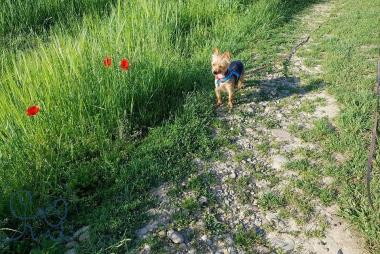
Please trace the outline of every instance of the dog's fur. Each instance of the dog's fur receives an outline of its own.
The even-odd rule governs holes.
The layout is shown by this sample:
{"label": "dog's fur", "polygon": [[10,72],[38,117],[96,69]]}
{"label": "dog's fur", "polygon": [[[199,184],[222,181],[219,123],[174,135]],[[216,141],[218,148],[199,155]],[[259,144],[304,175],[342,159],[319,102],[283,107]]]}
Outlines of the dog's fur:
{"label": "dog's fur", "polygon": [[[218,86],[215,87],[215,92],[217,101],[215,105],[220,106],[222,103],[222,92],[228,92],[228,105],[231,110],[233,106],[234,94],[236,88],[240,89],[244,87],[244,67],[240,61],[236,61],[240,63],[243,71],[240,74],[240,78],[233,76],[232,78]],[[215,82],[217,82],[218,76],[226,77],[225,76],[231,63],[231,53],[227,51],[228,52],[221,53],[216,47],[213,51],[211,63],[212,65],[212,72],[215,77]]]}

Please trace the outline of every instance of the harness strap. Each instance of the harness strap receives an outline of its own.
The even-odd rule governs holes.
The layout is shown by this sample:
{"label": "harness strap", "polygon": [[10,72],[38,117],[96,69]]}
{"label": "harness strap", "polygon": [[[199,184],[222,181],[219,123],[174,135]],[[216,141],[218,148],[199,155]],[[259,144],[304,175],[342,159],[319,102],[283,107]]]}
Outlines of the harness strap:
{"label": "harness strap", "polygon": [[216,86],[219,86],[220,84],[225,82],[229,80],[234,76],[236,76],[238,80],[240,78],[240,74],[236,71],[230,68],[228,68],[227,71],[228,75],[223,78],[224,79],[216,80],[215,82]]}

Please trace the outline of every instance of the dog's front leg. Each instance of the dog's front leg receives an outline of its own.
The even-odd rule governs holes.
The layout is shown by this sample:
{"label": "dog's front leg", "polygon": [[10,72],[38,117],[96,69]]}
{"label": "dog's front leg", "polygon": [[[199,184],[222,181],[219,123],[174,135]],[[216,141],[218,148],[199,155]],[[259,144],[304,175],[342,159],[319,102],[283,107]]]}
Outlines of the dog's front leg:
{"label": "dog's front leg", "polygon": [[222,99],[221,92],[219,88],[215,88],[215,92],[217,100],[216,106],[220,106],[222,103]]}

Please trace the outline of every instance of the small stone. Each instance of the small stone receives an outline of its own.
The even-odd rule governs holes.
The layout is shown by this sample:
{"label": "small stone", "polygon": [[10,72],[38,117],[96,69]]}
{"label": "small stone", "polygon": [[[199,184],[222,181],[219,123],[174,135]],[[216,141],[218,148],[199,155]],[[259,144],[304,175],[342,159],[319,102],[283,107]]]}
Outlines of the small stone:
{"label": "small stone", "polygon": [[202,235],[200,239],[203,241],[207,241],[208,239],[207,235]]}
{"label": "small stone", "polygon": [[276,222],[278,218],[276,213],[267,213],[265,217],[269,222],[273,222],[272,221]]}
{"label": "small stone", "polygon": [[218,247],[222,248],[225,247],[225,242],[221,240],[219,240],[217,241]]}
{"label": "small stone", "polygon": [[160,238],[164,238],[166,235],[166,234],[165,230],[160,230],[162,231],[159,231],[158,235]]}
{"label": "small stone", "polygon": [[184,242],[184,237],[178,232],[173,230],[169,230],[167,233],[167,235],[171,241],[172,240],[175,243],[179,244]]}
{"label": "small stone", "polygon": [[136,235],[140,238],[148,233],[148,229],[145,227],[142,228],[136,231]]}
{"label": "small stone", "polygon": [[267,254],[271,253],[271,250],[268,248],[264,246],[258,246],[256,247],[255,248],[255,253],[260,254]]}
{"label": "small stone", "polygon": [[190,249],[188,252],[188,254],[195,254],[196,252],[196,250],[194,249]]}
{"label": "small stone", "polygon": [[231,173],[230,176],[230,178],[235,179],[236,178],[236,174],[235,173]]}
{"label": "small stone", "polygon": [[332,185],[334,183],[334,179],[333,177],[325,176],[327,177],[323,177],[322,180],[323,183],[328,186]]}
{"label": "small stone", "polygon": [[67,250],[64,254],[76,254],[76,250],[74,248],[72,249]]}
{"label": "small stone", "polygon": [[230,254],[229,250],[227,249],[223,249],[222,252],[224,254]]}
{"label": "small stone", "polygon": [[235,248],[234,247],[230,247],[226,250],[228,250],[229,254],[236,254],[237,252]]}
{"label": "small stone", "polygon": [[70,249],[75,247],[79,244],[75,241],[71,241],[67,243],[66,243],[65,247],[68,249]]}
{"label": "small stone", "polygon": [[231,245],[234,243],[233,239],[231,235],[227,235],[225,238],[225,240],[226,244]]}
{"label": "small stone", "polygon": [[289,239],[283,239],[276,237],[277,238],[270,239],[270,240],[272,244],[275,248],[279,248],[283,250],[286,253],[290,253],[294,250],[295,244],[293,240]]}
{"label": "small stone", "polygon": [[278,169],[279,170],[283,168],[283,166],[287,161],[287,160],[284,156],[278,155],[277,155],[273,157],[272,162],[272,166],[274,169]]}
{"label": "small stone", "polygon": [[77,238],[78,237],[83,233],[88,231],[90,227],[91,226],[85,226],[81,228],[74,233],[73,238]]}
{"label": "small stone", "polygon": [[263,221],[260,217],[256,216],[254,224],[256,224],[254,225],[261,227],[259,226],[263,225]]}
{"label": "small stone", "polygon": [[346,159],[344,155],[339,153],[336,153],[335,156],[336,161],[339,163],[341,163],[345,162]]}
{"label": "small stone", "polygon": [[143,248],[140,252],[140,254],[149,254],[151,251],[151,247],[147,244],[145,244]]}
{"label": "small stone", "polygon": [[199,203],[204,206],[205,205],[207,205],[208,201],[208,199],[206,197],[202,196],[199,198]]}
{"label": "small stone", "polygon": [[151,222],[142,228],[138,230],[135,232],[138,237],[141,238],[145,236],[148,232],[152,232],[156,230],[158,227],[158,222],[156,221],[151,221]]}
{"label": "small stone", "polygon": [[90,232],[88,231],[86,231],[80,235],[78,240],[81,242],[88,240],[90,237]]}
{"label": "small stone", "polygon": [[280,129],[273,129],[271,132],[271,133],[274,137],[280,141],[285,142],[291,142],[293,140],[293,136],[288,132],[284,130]]}

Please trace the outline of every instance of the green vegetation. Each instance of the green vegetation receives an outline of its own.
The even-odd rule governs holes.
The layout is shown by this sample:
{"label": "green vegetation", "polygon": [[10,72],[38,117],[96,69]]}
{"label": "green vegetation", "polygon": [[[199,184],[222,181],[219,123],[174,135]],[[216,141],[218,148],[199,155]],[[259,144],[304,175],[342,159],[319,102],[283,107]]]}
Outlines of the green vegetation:
{"label": "green vegetation", "polygon": [[[1,228],[16,228],[20,224],[11,216],[8,205],[10,194],[15,190],[33,190],[35,205],[31,210],[45,205],[55,197],[65,197],[69,202],[69,217],[65,224],[65,232],[71,232],[83,225],[91,225],[91,241],[80,246],[80,253],[122,253],[134,251],[137,245],[134,233],[147,219],[145,211],[155,204],[149,191],[165,181],[179,182],[194,171],[193,159],[200,156],[212,157],[217,144],[212,138],[213,111],[212,80],[209,69],[210,52],[213,47],[229,50],[247,63],[247,67],[269,63],[286,47],[293,43],[295,24],[289,22],[293,15],[315,1],[284,0],[162,1],[137,0],[127,1],[106,0],[86,1],[39,0],[35,2],[6,0],[0,3],[0,35],[8,41],[0,46],[0,187],[0,201]],[[372,90],[375,75],[362,76],[372,72],[376,41],[375,3],[368,0],[363,1],[363,10],[357,10],[354,0],[341,7],[345,14],[331,21],[317,33],[322,41],[313,52],[323,52],[323,64],[328,70],[323,78],[332,92],[345,107],[335,132],[326,118],[320,121],[308,136],[313,141],[322,136],[328,152],[355,154],[355,160],[345,162],[336,173],[333,166],[326,165],[326,169],[344,184],[339,198],[345,215],[362,228],[374,250],[379,246],[378,210],[372,213],[365,200],[362,180],[366,154],[367,138],[374,101]],[[0,244],[0,251],[6,253],[29,253],[32,248],[35,253],[58,252],[63,247],[48,241],[38,244],[26,239],[9,245]],[[289,203],[299,206],[306,216],[313,212],[307,199],[291,199],[290,192],[284,197],[269,192],[259,202],[268,209],[281,207]],[[213,176],[206,173],[191,180],[188,186],[213,202],[207,187],[213,183]],[[176,215],[177,223],[187,223],[191,213],[199,209],[195,200],[188,199],[183,202],[183,209]],[[316,192],[316,185],[310,179],[307,184],[299,183],[299,187],[329,203],[334,192],[329,189]],[[238,232],[235,236],[239,245],[250,245],[261,239],[255,232]],[[223,232],[227,229],[212,213],[206,216],[206,226],[210,231]],[[34,104],[41,105],[41,112],[34,118],[25,117],[25,108]],[[127,57],[131,65],[129,72],[117,68],[121,57]],[[250,179],[242,179],[236,187],[243,200],[250,200],[242,188]],[[101,63],[106,55],[113,58],[113,66],[107,70]],[[161,242],[156,239],[147,239],[158,253]],[[302,161],[294,166],[301,172],[311,165]],[[267,119],[264,124],[269,128],[279,127],[277,122]],[[378,198],[380,182],[375,177],[373,190]],[[258,148],[262,153],[269,149],[268,143]],[[238,161],[250,155],[236,156]],[[5,236],[5,231],[0,231],[0,237]],[[327,33],[335,35],[325,39]],[[256,62],[251,61],[253,51]],[[380,202],[375,199],[377,209]]]}
{"label": "green vegetation", "polygon": [[234,239],[235,239],[237,245],[243,248],[249,252],[247,253],[256,253],[254,252],[250,252],[252,251],[252,247],[250,246],[254,246],[258,243],[263,244],[265,244],[265,240],[263,239],[263,235],[259,233],[254,229],[250,229],[246,230],[242,227],[239,227],[234,235]]}
{"label": "green vegetation", "polygon": [[66,24],[70,22],[74,22],[87,13],[103,13],[111,9],[116,0],[81,0],[77,1],[71,0],[67,1],[53,0],[38,0],[34,1],[10,0],[5,0],[0,3],[1,14],[0,19],[0,33],[1,37],[9,35],[10,36],[22,33],[41,33],[47,30],[55,24]]}
{"label": "green vegetation", "polygon": [[[1,182],[1,201],[0,213],[11,220],[1,221],[1,227],[14,227],[18,223],[12,220],[7,206],[9,195],[13,190],[25,189],[34,190],[35,206],[41,207],[54,197],[61,196],[67,198],[71,207],[67,232],[85,224],[91,224],[93,234],[92,243],[82,247],[83,252],[128,250],[135,230],[144,220],[144,211],[152,202],[148,190],[164,181],[180,179],[194,168],[190,162],[196,153],[209,154],[212,148],[210,126],[212,100],[208,92],[188,93],[196,89],[206,91],[210,90],[207,84],[212,84],[208,69],[210,49],[215,46],[229,49],[235,52],[247,47],[255,32],[256,40],[267,34],[268,28],[278,25],[300,5],[292,3],[285,9],[280,1],[261,1],[253,3],[226,1],[197,2],[186,3],[174,1],[156,2],[146,1],[112,2],[65,1],[40,1],[32,7],[26,1],[4,1],[1,10],[1,34],[8,36],[10,41],[23,41],[26,33],[34,43],[32,48],[25,52],[21,46],[15,53],[8,47],[2,48],[2,60],[1,64],[0,121],[5,124],[0,126]],[[31,248],[37,248],[30,242],[26,241],[2,247],[4,251],[26,252]],[[26,107],[33,104],[39,104],[42,110],[37,117],[27,118],[24,114]],[[121,57],[127,57],[132,65],[128,73],[118,70],[117,65]],[[113,58],[113,68],[105,69],[102,65],[102,60],[107,54]],[[137,140],[132,134],[141,130],[149,126],[148,137]],[[105,2],[109,8],[109,13],[98,12]],[[235,25],[239,21],[245,24],[237,29]]]}
{"label": "green vegetation", "polygon": [[279,209],[277,208],[283,207],[286,205],[286,201],[283,196],[277,193],[269,192],[267,192],[260,197],[258,201],[258,204],[266,210]]}
{"label": "green vegetation", "polygon": [[323,105],[325,104],[325,100],[322,98],[316,98],[318,99],[308,100],[303,101],[299,107],[299,108],[294,109],[293,112],[295,114],[302,112],[310,113],[314,113],[317,107],[318,106]]}
{"label": "green vegetation", "polygon": [[[333,94],[341,106],[341,113],[334,125],[327,119],[319,120],[313,129],[306,131],[294,128],[295,133],[301,130],[301,136],[309,141],[323,141],[323,155],[314,155],[313,159],[324,159],[325,163],[321,170],[321,175],[329,175],[334,177],[338,191],[335,195],[333,190],[327,189],[318,194],[324,202],[330,203],[331,198],[337,194],[343,215],[359,228],[367,238],[371,253],[378,253],[380,249],[380,223],[379,219],[380,209],[380,179],[379,170],[380,149],[377,149],[372,184],[372,193],[374,197],[374,210],[369,206],[364,182],[370,137],[375,101],[373,90],[375,84],[380,37],[378,31],[380,24],[378,17],[380,6],[377,1],[366,0],[358,2],[353,0],[335,1],[336,6],[332,12],[332,16],[314,35],[314,45],[307,51],[301,51],[303,56],[309,59],[308,64],[321,64],[323,71],[321,77],[329,92]],[[316,195],[315,186],[309,181],[299,186]],[[345,154],[346,159],[339,163],[332,159],[336,153]],[[292,164],[299,170],[304,170],[307,166],[306,162],[296,162]]]}

